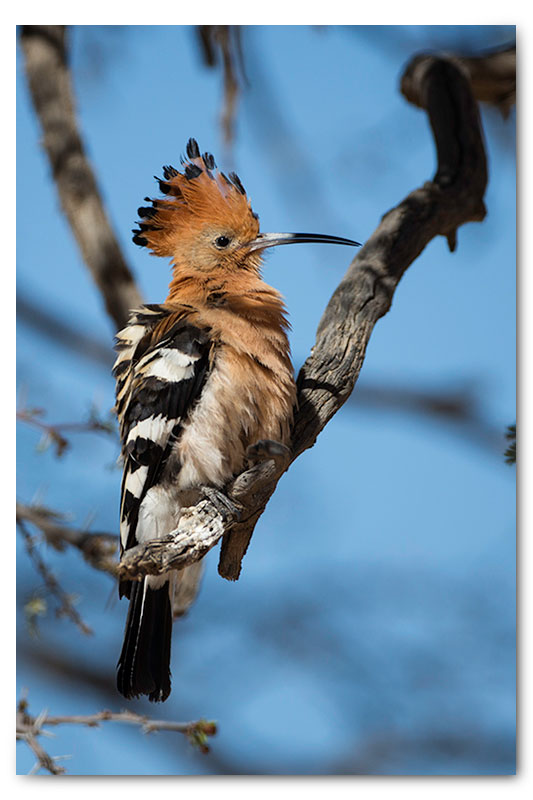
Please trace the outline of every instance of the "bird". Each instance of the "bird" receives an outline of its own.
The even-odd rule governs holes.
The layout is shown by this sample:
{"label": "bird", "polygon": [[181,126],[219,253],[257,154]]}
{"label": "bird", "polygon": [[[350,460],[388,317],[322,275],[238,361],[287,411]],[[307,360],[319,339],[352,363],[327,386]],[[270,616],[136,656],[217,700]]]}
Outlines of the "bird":
{"label": "bird", "polygon": [[[355,246],[360,243],[337,236],[300,233],[260,233],[259,219],[236,172],[219,172],[212,153],[201,153],[197,141],[191,138],[186,144],[186,157],[181,156],[181,170],[164,165],[162,179],[155,176],[162,197],[144,199],[149,205],[138,208],[138,228],[132,230],[134,243],[149,250],[153,256],[171,258],[172,275],[165,303],[144,305],[131,311],[127,325],[115,335],[116,360],[113,369],[116,386],[115,410],[118,418],[123,466],[120,506],[120,555],[135,546],[167,535],[177,528],[181,510],[199,501],[204,487],[220,490],[246,467],[250,448],[263,441],[290,447],[296,390],[288,336],[289,324],[282,294],[262,280],[261,272],[264,249],[283,244],[320,242]],[[145,695],[153,702],[165,702],[171,691],[170,659],[172,626],[178,587],[192,567],[135,580],[120,579],[118,595],[129,599],[123,644],[117,666],[117,689],[127,700]]]}

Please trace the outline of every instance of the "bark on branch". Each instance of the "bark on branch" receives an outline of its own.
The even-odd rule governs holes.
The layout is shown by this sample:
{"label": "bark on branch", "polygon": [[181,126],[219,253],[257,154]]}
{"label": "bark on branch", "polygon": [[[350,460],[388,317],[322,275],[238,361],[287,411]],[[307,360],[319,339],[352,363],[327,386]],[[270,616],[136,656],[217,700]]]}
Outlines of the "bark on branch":
{"label": "bark on branch", "polygon": [[467,222],[482,221],[486,213],[483,199],[487,181],[487,169],[479,113],[466,70],[456,58],[416,57],[408,66],[402,78],[402,91],[407,99],[427,112],[436,145],[438,166],[435,177],[413,192],[383,217],[381,223],[353,261],[329,302],[318,328],[315,347],[298,375],[298,409],[295,419],[291,456],[288,463],[264,462],[241,474],[227,489],[227,496],[236,506],[237,512],[226,511],[207,498],[185,511],[175,532],[165,539],[132,549],[125,554],[119,567],[122,576],[132,578],[144,574],[157,574],[194,563],[222,538],[219,573],[227,579],[236,580],[254,528],[282,474],[298,456],[313,445],[320,432],[351,394],[363,363],[367,344],[375,324],[390,308],[394,292],[405,271],[435,236],[446,237],[451,251],[456,248],[456,229]]}

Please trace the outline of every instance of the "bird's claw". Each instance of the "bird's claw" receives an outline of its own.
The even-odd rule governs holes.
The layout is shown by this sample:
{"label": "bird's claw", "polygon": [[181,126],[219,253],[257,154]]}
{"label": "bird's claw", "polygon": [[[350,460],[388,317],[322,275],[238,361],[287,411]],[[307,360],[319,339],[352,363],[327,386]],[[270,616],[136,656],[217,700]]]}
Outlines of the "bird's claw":
{"label": "bird's claw", "polygon": [[232,517],[237,522],[240,518],[241,511],[239,507],[222,492],[214,487],[202,486],[201,488],[201,492],[215,507],[225,522],[227,522],[229,517]]}

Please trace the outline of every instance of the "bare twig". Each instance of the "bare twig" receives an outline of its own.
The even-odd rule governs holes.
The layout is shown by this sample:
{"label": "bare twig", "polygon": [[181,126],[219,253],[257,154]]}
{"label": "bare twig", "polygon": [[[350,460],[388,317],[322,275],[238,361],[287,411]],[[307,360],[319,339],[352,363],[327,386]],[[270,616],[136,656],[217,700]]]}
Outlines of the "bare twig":
{"label": "bare twig", "polygon": [[17,707],[16,724],[16,739],[25,741],[32,751],[37,759],[37,763],[31,771],[32,774],[42,768],[51,774],[58,775],[65,773],[65,768],[58,765],[55,759],[48,754],[41,745],[37,737],[42,731],[42,715],[35,719],[31,718],[27,712],[27,701],[23,697],[19,702]]}
{"label": "bare twig", "polygon": [[64,550],[67,544],[80,550],[85,560],[93,567],[116,577],[117,572],[116,555],[118,551],[118,536],[113,534],[98,532],[91,532],[73,528],[64,524],[61,515],[44,507],[17,503],[16,509],[17,523],[29,522],[40,530],[44,535],[47,542],[57,550]]}
{"label": "bare twig", "polygon": [[[435,178],[413,192],[384,216],[381,223],[353,261],[329,303],[318,328],[316,345],[298,375],[298,408],[294,425],[291,462],[314,443],[320,432],[351,394],[364,360],[367,344],[376,322],[389,310],[394,292],[405,271],[435,236],[445,236],[452,251],[456,248],[456,230],[469,221],[482,221],[485,215],[483,198],[487,182],[487,168],[478,110],[464,69],[454,58],[416,57],[408,66],[402,78],[402,91],[409,101],[425,109],[428,114],[436,143],[438,166]],[[243,473],[228,487],[227,496],[240,507],[240,518],[230,514],[225,517],[211,502],[205,499],[184,514],[172,538],[173,542],[155,552],[150,542],[141,554],[128,551],[120,565],[121,575],[133,577],[145,573],[155,574],[197,560],[223,536],[218,573],[233,581],[239,577],[241,563],[256,524],[287,465],[281,465],[269,461]]]}
{"label": "bare twig", "polygon": [[217,726],[215,722],[202,719],[190,722],[176,722],[165,720],[157,720],[129,711],[114,712],[105,710],[89,715],[49,716],[45,710],[35,718],[31,717],[27,711],[28,705],[26,698],[22,698],[19,702],[17,708],[17,739],[25,741],[30,746],[37,758],[39,766],[54,774],[63,774],[66,769],[57,765],[54,758],[50,757],[40,745],[37,739],[38,735],[51,735],[43,726],[55,726],[65,724],[79,724],[97,728],[101,722],[109,721],[137,725],[146,734],[160,731],[179,732],[186,736],[190,742],[204,753],[209,753],[208,739],[217,733]]}
{"label": "bare twig", "polygon": [[61,457],[69,446],[67,439],[61,435],[58,427],[44,423],[38,418],[44,413],[44,409],[30,409],[29,408],[17,410],[16,415],[17,420],[21,421],[41,431],[45,435],[45,444],[52,443],[55,445],[57,457]]}
{"label": "bare twig", "polygon": [[119,328],[126,324],[130,309],[142,303],[141,296],[109,222],[95,178],[87,157],[77,125],[65,43],[65,26],[47,25],[43,26],[21,26],[21,43],[24,52],[28,82],[35,109],[43,131],[43,146],[48,156],[63,208],[90,272],[103,297],[108,313]]}
{"label": "bare twig", "polygon": [[49,443],[53,443],[56,448],[56,455],[60,458],[70,446],[69,442],[61,433],[65,431],[80,432],[100,432],[108,434],[114,433],[115,429],[114,421],[102,420],[98,415],[95,409],[91,409],[88,421],[81,423],[68,423],[50,424],[43,422],[40,418],[44,413],[44,409],[30,408],[23,408],[16,411],[17,419],[41,431],[44,435],[44,444],[39,444],[42,450]]}
{"label": "bare twig", "polygon": [[56,598],[59,603],[59,607],[56,612],[58,616],[65,616],[69,618],[77,625],[81,632],[87,635],[92,634],[91,628],[84,623],[81,617],[74,607],[71,596],[64,592],[58,582],[36,550],[34,540],[22,519],[17,516],[17,525],[25,541],[26,547],[28,554],[42,578],[48,591]]}

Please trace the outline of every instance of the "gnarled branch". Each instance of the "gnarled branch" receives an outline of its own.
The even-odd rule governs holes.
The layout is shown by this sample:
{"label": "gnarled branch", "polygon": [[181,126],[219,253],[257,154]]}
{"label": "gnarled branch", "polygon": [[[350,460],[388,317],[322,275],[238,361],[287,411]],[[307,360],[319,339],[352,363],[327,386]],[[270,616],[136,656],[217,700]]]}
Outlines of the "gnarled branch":
{"label": "gnarled branch", "polygon": [[280,464],[270,460],[243,472],[227,489],[227,497],[238,506],[239,514],[223,511],[209,499],[204,499],[184,512],[175,533],[165,539],[135,548],[124,555],[119,570],[123,577],[137,577],[143,574],[158,574],[172,568],[180,568],[199,559],[222,538],[219,573],[227,579],[236,580],[254,528],[282,474],[298,456],[313,445],[320,432],[351,394],[363,363],[367,344],[376,322],[389,310],[394,292],[403,274],[433,238],[440,235],[447,238],[451,251],[456,248],[456,229],[467,222],[484,220],[485,212],[483,199],[487,181],[487,167],[478,109],[465,68],[456,59],[422,56],[414,59],[405,70],[401,85],[406,99],[427,111],[436,144],[438,165],[435,177],[413,192],[383,217],[381,223],[353,261],[329,302],[318,328],[315,347],[298,375],[298,403],[289,463]]}

